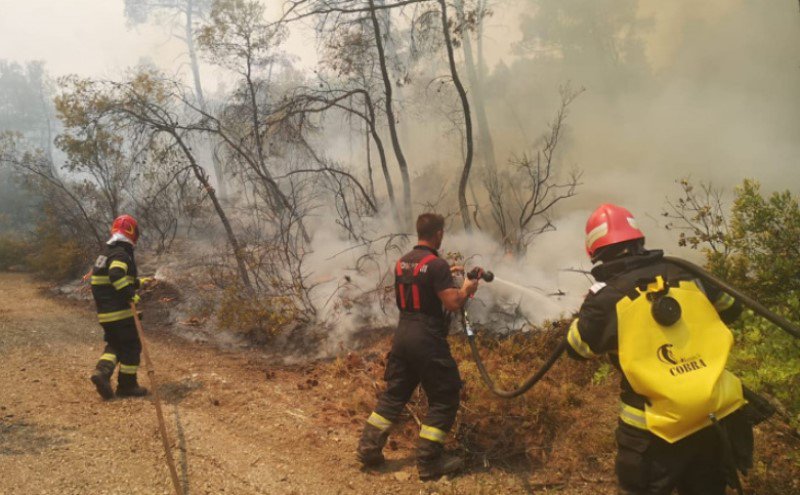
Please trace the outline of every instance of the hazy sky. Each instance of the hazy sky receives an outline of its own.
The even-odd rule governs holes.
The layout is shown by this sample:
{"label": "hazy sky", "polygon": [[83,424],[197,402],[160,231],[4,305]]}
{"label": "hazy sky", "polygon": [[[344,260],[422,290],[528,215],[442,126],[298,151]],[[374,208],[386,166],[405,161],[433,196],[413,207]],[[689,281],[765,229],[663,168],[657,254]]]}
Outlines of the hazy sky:
{"label": "hazy sky", "polygon": [[[646,56],[655,73],[670,82],[657,98],[642,99],[630,94],[624,100],[606,101],[590,91],[575,107],[573,126],[574,145],[568,160],[586,169],[587,192],[616,190],[607,185],[638,181],[630,172],[662,175],[673,179],[688,173],[729,187],[748,175],[761,179],[769,186],[780,187],[798,175],[800,108],[795,93],[800,80],[800,15],[796,0],[639,0],[639,15],[651,25],[645,35]],[[0,0],[0,58],[19,61],[42,59],[53,76],[71,73],[95,77],[118,78],[121,71],[144,59],[150,59],[167,72],[188,77],[183,43],[173,38],[164,26],[149,24],[130,28],[125,24],[123,0]],[[486,51],[489,64],[513,61],[513,45],[519,37],[519,16],[531,3],[514,0],[492,0],[493,15],[487,22]],[[283,48],[298,57],[306,67],[313,65],[315,48],[311,31],[293,25],[293,36]],[[220,73],[205,65],[203,71],[207,90],[214,91]],[[274,16],[283,8],[281,0],[264,1]],[[429,153],[421,143],[420,154]]]}
{"label": "hazy sky", "polygon": [[0,0],[0,58],[14,60],[20,62],[37,59],[44,60],[50,72],[57,75],[72,73],[99,76],[109,76],[145,57],[151,57],[159,63],[171,64],[180,54],[180,45],[170,40],[169,35],[162,30],[145,27],[129,30],[126,25],[123,13],[123,2],[114,0]]}
{"label": "hazy sky", "polygon": [[[0,59],[17,61],[44,60],[51,74],[58,76],[71,73],[99,77],[112,77],[131,65],[148,58],[170,73],[185,69],[185,51],[182,42],[173,38],[165,27],[150,23],[132,28],[126,25],[123,0],[0,0]],[[669,0],[640,0],[640,15],[653,21],[653,27],[647,35],[647,55],[654,68],[658,69],[673,64],[685,24],[694,20],[724,17],[727,12],[734,11],[743,0]],[[508,63],[512,57],[511,48],[519,36],[518,21],[521,9],[528,7],[512,0],[496,0],[491,2],[493,14],[488,21],[486,48],[490,65],[502,59]],[[307,66],[314,62],[315,44],[308,41],[312,33],[295,24],[292,29],[294,33],[285,46],[286,50],[298,56]],[[265,1],[271,14],[277,15],[281,8],[281,1]],[[206,78],[213,78],[212,69],[205,67]],[[790,0],[771,0],[764,5],[786,2]]]}
{"label": "hazy sky", "polygon": [[[123,0],[0,0],[0,59],[12,60],[22,63],[29,60],[44,60],[49,72],[55,76],[74,73],[86,76],[113,78],[125,69],[145,59],[151,60],[169,73],[187,73],[185,48],[182,42],[172,37],[167,27],[151,23],[131,27],[126,24]],[[296,36],[288,40],[287,49],[309,63],[313,62],[315,44],[302,41]],[[203,77],[213,83],[215,71],[206,65]],[[268,2],[276,13],[279,8],[279,2]]]}
{"label": "hazy sky", "polygon": [[[574,165],[585,171],[579,195],[562,214],[559,231],[537,246],[535,255],[551,267],[574,266],[573,259],[586,263],[581,250],[582,227],[589,210],[602,200],[623,203],[639,216],[654,246],[675,247],[671,235],[658,228],[665,197],[677,195],[676,178],[689,175],[698,180],[708,180],[729,190],[747,176],[761,180],[766,189],[790,188],[797,193],[800,182],[800,107],[797,95],[800,84],[800,14],[796,0],[638,0],[638,16],[649,24],[643,38],[647,59],[659,83],[657,91],[632,92],[615,99],[590,89],[575,104],[568,125],[565,165]],[[42,60],[53,77],[73,73],[89,77],[118,78],[123,70],[146,59],[168,73],[189,77],[184,44],[161,25],[149,24],[131,28],[125,24],[123,0],[0,0],[0,59],[17,61]],[[553,109],[526,106],[529,81],[517,80],[523,96],[491,95],[488,111],[499,162],[532,144],[519,137],[515,122],[505,114],[510,107],[520,110],[529,137],[540,134]],[[493,15],[487,22],[485,46],[488,65],[513,64],[515,42],[520,38],[519,19],[531,3],[518,0],[491,0]],[[411,120],[415,117],[408,112],[401,116],[413,124],[405,144],[413,175],[442,162],[454,169],[458,164],[459,142]],[[313,66],[316,47],[311,29],[294,26],[284,49],[298,57],[305,67]],[[219,70],[203,65],[206,91],[213,92],[222,76]],[[273,16],[281,10],[282,0],[264,0]],[[558,95],[553,87],[549,103],[555,104]]]}

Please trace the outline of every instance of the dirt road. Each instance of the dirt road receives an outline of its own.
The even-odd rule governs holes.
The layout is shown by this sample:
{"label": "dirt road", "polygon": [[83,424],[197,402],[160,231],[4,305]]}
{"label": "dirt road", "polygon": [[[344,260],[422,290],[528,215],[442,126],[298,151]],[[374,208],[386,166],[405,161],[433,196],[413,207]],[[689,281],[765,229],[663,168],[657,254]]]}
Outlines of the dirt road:
{"label": "dirt road", "polygon": [[[319,401],[320,390],[301,390],[302,372],[272,367],[260,356],[243,352],[226,352],[180,339],[158,329],[146,328],[165,403],[165,412],[179,470],[187,494],[382,494],[531,493],[530,487],[510,474],[478,473],[432,483],[419,483],[409,450],[391,451],[388,469],[380,473],[361,473],[353,457],[359,425],[329,427],[314,414],[324,406]],[[105,402],[98,397],[88,378],[102,349],[102,332],[89,305],[66,304],[51,298],[26,275],[0,273],[0,495],[55,494],[172,494],[152,402],[140,399],[117,399]],[[144,369],[139,378],[147,386]]]}

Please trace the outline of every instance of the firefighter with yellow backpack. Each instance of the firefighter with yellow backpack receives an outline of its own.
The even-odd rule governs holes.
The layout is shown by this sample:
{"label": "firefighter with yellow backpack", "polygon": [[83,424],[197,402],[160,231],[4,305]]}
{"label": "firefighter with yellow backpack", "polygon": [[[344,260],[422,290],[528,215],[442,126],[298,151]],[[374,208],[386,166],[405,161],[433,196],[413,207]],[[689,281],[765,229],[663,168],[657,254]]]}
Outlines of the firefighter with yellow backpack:
{"label": "firefighter with yellow backpack", "polygon": [[607,354],[613,365],[621,371],[620,415],[616,436],[617,445],[616,472],[622,494],[669,494],[676,490],[682,495],[723,495],[728,483],[740,490],[736,470],[746,471],[752,464],[753,440],[752,417],[748,412],[740,380],[725,368],[734,337],[726,325],[739,317],[742,306],[728,294],[664,260],[663,251],[649,251],[644,248],[644,235],[627,209],[604,203],[590,216],[586,228],[586,250],[595,266],[591,272],[597,283],[591,288],[567,334],[567,353],[575,359],[588,359]]}
{"label": "firefighter with yellow backpack", "polygon": [[[135,291],[150,279],[139,278],[134,255],[134,248],[139,238],[139,229],[136,220],[127,214],[114,219],[111,229],[111,236],[107,243],[106,252],[97,258],[91,272],[91,289],[97,308],[99,324],[103,327],[106,345],[91,377],[92,382],[103,399],[112,399],[115,394],[119,397],[135,397],[147,395],[147,389],[138,385],[137,376],[142,346],[137,333],[130,302],[138,303],[139,297]],[[112,389],[111,378],[119,363],[118,384],[116,392]]]}

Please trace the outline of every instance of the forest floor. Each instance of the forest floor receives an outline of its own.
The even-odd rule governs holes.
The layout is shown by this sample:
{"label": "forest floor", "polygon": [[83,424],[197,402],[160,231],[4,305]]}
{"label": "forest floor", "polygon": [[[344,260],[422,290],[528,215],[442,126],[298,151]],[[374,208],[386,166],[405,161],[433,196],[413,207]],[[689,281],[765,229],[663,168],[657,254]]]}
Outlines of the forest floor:
{"label": "forest floor", "polygon": [[[511,493],[614,494],[613,447],[592,461],[598,467],[593,473],[564,473],[558,464],[531,469],[530,465],[512,463],[500,468],[473,465],[465,474],[432,482],[419,481],[413,460],[412,441],[391,442],[386,466],[378,472],[363,472],[353,457],[364,411],[340,411],[352,391],[337,384],[349,365],[347,359],[290,366],[279,365],[259,351],[243,349],[228,350],[176,336],[167,326],[149,324],[146,317],[144,321],[179,473],[186,494],[498,494]],[[90,304],[58,300],[27,275],[0,272],[0,495],[55,494],[171,494],[172,490],[151,399],[116,399],[102,402],[88,378],[102,350],[102,334]],[[601,427],[613,439],[613,423]],[[143,366],[139,382],[149,385]],[[613,416],[613,404],[603,414]],[[376,353],[387,343],[383,338]],[[597,411],[585,411],[590,418]]]}

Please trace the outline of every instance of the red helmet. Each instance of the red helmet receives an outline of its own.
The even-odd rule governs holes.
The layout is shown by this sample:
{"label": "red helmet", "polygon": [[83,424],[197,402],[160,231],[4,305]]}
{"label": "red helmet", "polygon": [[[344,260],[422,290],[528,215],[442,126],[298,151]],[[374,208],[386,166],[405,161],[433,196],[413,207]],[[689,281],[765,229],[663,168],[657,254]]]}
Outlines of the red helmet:
{"label": "red helmet", "polygon": [[135,245],[139,237],[139,230],[137,221],[131,215],[121,215],[114,220],[111,229],[111,235],[119,234],[128,239],[131,243]]}
{"label": "red helmet", "polygon": [[644,234],[640,231],[632,214],[625,208],[611,204],[603,204],[592,213],[586,224],[586,248],[590,258],[594,259],[596,251],[600,248],[627,241],[638,239],[644,239]]}

